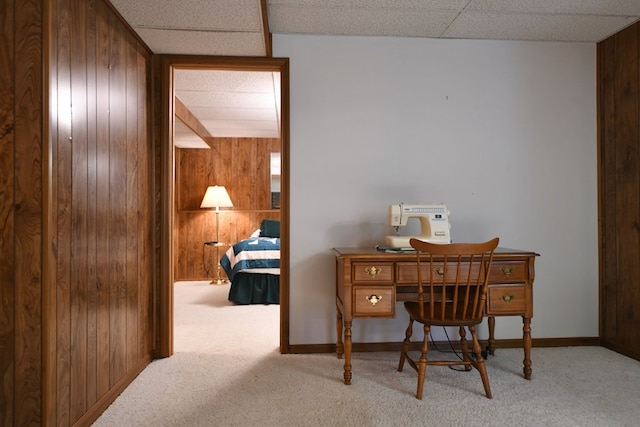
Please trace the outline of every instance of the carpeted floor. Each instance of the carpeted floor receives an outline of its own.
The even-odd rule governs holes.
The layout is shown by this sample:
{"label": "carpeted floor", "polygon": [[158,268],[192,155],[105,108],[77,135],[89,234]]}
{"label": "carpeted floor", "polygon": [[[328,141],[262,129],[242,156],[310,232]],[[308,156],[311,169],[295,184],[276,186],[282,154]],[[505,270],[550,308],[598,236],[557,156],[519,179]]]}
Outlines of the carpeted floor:
{"label": "carpeted floor", "polygon": [[640,362],[600,347],[536,348],[532,349],[533,377],[530,382],[522,378],[522,351],[518,349],[500,349],[486,361],[494,399],[485,398],[478,372],[459,372],[443,367],[431,367],[427,372],[423,401],[415,399],[416,373],[407,366],[403,372],[397,372],[398,353],[357,353],[353,355],[353,385],[347,386],[342,383],[343,361],[336,358],[334,354],[282,355],[277,351],[279,306],[233,306],[226,299],[228,286],[214,287],[205,282],[178,282],[175,294],[175,356],[152,362],[96,422],[95,426],[467,426],[640,426]]}

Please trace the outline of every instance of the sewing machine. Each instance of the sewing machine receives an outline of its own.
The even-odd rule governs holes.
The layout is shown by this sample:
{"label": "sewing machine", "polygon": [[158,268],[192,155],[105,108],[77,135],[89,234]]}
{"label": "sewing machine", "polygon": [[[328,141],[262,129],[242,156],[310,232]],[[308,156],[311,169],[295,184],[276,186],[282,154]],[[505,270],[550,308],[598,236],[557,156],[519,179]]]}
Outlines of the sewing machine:
{"label": "sewing machine", "polygon": [[385,241],[386,245],[393,248],[410,248],[409,239],[414,238],[432,243],[440,243],[444,244],[451,243],[449,216],[449,212],[446,206],[441,204],[429,205],[411,205],[402,203],[390,205],[388,209],[388,216],[389,224],[394,227],[397,234],[400,227],[406,226],[409,218],[419,218],[421,229],[420,235],[414,236],[402,236],[398,235],[386,236]]}

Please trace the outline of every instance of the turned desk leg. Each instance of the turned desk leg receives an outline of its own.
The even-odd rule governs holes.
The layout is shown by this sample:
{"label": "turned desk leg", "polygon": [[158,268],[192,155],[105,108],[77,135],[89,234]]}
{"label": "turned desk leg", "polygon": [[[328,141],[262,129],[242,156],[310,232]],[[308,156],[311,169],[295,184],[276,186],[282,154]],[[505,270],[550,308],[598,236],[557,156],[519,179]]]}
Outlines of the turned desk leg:
{"label": "turned desk leg", "polygon": [[344,368],[344,384],[349,385],[351,384],[352,374],[351,358],[352,346],[352,321],[344,321],[344,361],[345,359]]}
{"label": "turned desk leg", "polygon": [[495,329],[495,317],[489,315],[488,320],[488,325],[489,335],[487,349],[488,354],[492,355],[493,357],[495,354],[495,349],[494,345],[495,341],[494,335]]}
{"label": "turned desk leg", "polygon": [[343,355],[343,319],[341,311],[337,307],[336,311],[337,315],[336,324],[337,340],[336,345],[336,349],[337,359],[341,359]]}
{"label": "turned desk leg", "polygon": [[531,349],[532,345],[531,334],[531,318],[523,317],[523,336],[524,358],[524,366],[523,371],[525,379],[530,380],[532,373]]}

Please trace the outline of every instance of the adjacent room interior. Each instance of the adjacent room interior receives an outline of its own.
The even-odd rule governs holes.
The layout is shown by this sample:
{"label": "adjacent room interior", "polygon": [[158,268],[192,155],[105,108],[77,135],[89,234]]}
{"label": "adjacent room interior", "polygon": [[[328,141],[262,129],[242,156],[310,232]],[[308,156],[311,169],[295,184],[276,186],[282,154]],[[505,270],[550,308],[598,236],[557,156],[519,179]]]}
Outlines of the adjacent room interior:
{"label": "adjacent room interior", "polygon": [[[175,67],[174,71],[174,107],[175,115],[173,143],[175,147],[175,171],[174,265],[176,288],[182,282],[200,281],[201,285],[221,286],[228,288],[228,305],[265,304],[279,304],[280,283],[279,276],[281,167],[280,72]],[[280,331],[277,323],[268,326]],[[224,256],[226,263],[223,268],[221,260]]]}

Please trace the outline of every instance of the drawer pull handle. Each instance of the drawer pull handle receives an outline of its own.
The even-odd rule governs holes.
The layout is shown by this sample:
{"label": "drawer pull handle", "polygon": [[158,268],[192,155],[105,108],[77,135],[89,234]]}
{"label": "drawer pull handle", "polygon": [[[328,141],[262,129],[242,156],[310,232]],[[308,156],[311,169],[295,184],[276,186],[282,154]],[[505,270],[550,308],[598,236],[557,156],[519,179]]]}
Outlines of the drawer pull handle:
{"label": "drawer pull handle", "polygon": [[502,296],[502,300],[506,303],[508,304],[509,303],[513,300],[514,296],[512,295],[507,294],[503,294]]}
{"label": "drawer pull handle", "polygon": [[375,306],[378,302],[382,300],[382,296],[380,295],[370,295],[365,297],[368,302],[373,306]]}
{"label": "drawer pull handle", "polygon": [[382,267],[378,268],[374,266],[373,267],[367,268],[365,269],[366,273],[372,277],[374,277],[379,274],[382,270]]}
{"label": "drawer pull handle", "polygon": [[440,268],[436,268],[435,271],[438,275],[442,277],[443,276],[445,271],[443,267],[438,267]]}
{"label": "drawer pull handle", "polygon": [[511,275],[513,271],[513,267],[506,267],[504,266],[500,268],[500,270],[505,276],[509,276]]}

